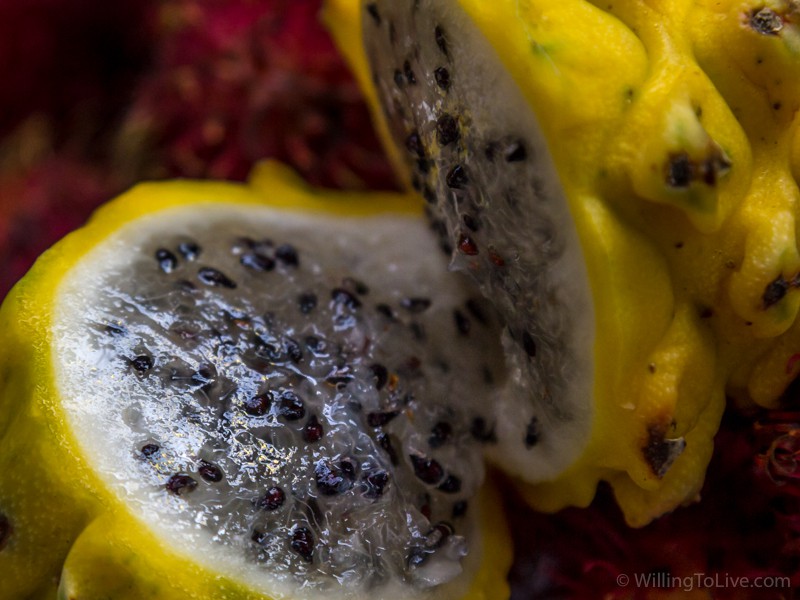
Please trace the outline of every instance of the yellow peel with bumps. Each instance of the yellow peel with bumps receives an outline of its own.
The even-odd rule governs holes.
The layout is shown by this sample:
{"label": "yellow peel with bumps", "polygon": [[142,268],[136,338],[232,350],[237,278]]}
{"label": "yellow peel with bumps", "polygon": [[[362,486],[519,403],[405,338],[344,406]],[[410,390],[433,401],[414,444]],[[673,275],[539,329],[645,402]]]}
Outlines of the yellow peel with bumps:
{"label": "yellow peel with bumps", "polygon": [[[556,3],[539,0],[457,0],[453,10],[463,10],[495,49],[498,57],[527,100],[547,138],[583,248],[596,308],[594,418],[590,442],[581,458],[556,480],[522,488],[533,506],[548,510],[589,503],[600,478],[610,482],[629,523],[637,526],[698,497],[726,396],[768,407],[779,406],[781,394],[800,371],[800,323],[800,255],[797,248],[800,151],[800,4],[788,0],[754,1],[624,0],[612,3],[571,0]],[[388,135],[361,43],[362,12],[358,0],[328,0],[325,19],[373,105],[376,123],[401,173],[408,171]],[[665,474],[653,473],[642,454],[659,451],[657,441],[684,438],[687,447]]]}
{"label": "yellow peel with bumps", "polygon": [[[139,217],[180,206],[219,202],[234,205],[268,205],[278,210],[307,211],[335,215],[366,216],[384,212],[419,214],[421,202],[415,197],[387,194],[360,195],[318,191],[305,186],[291,171],[275,163],[265,163],[255,171],[248,185],[182,181],[140,185],[98,211],[87,226],[71,235],[41,257],[31,272],[17,285],[0,310],[0,328],[3,337],[0,370],[0,510],[12,525],[11,535],[0,551],[0,598],[54,598],[92,600],[111,597],[115,600],[171,598],[256,600],[270,597],[200,567],[191,557],[191,548],[185,554],[172,550],[126,508],[124,499],[113,494],[89,467],[63,413],[54,376],[54,357],[51,353],[51,323],[58,300],[59,282],[83,256],[122,226]],[[511,562],[511,547],[497,494],[486,488],[481,504],[493,508],[482,512],[482,541],[467,562],[468,578],[424,597],[481,600],[508,598],[506,575]]]}

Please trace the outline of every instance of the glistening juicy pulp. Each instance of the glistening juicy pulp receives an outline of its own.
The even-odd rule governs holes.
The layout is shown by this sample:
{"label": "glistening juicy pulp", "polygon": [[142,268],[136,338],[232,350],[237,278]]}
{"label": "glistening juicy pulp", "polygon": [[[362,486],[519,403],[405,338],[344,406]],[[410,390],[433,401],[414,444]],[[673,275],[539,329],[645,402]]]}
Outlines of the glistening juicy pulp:
{"label": "glistening juicy pulp", "polygon": [[[190,592],[201,597],[363,597],[469,597],[491,587],[504,594],[508,552],[501,530],[484,532],[481,520],[499,518],[476,494],[482,479],[479,443],[470,433],[472,413],[460,411],[465,395],[478,400],[492,376],[504,377],[480,350],[463,350],[453,313],[471,299],[457,279],[443,285],[441,261],[424,260],[436,245],[406,205],[414,200],[390,196],[320,198],[278,167],[270,164],[256,174],[252,186],[176,183],[141,186],[102,210],[90,225],[47,253],[2,310],[14,356],[6,356],[7,390],[19,392],[15,400],[3,395],[3,440],[4,480],[0,508],[14,529],[0,556],[6,594],[24,594],[59,579],[65,596],[167,597]],[[478,348],[492,348],[492,326],[477,324],[468,332]],[[430,431],[446,420],[452,435],[433,443]],[[485,554],[487,543],[502,544],[497,563]],[[48,534],[60,541],[43,552],[40,539]],[[103,577],[112,567],[125,576]],[[35,327],[23,331],[20,315]],[[40,514],[41,503],[58,507]]]}

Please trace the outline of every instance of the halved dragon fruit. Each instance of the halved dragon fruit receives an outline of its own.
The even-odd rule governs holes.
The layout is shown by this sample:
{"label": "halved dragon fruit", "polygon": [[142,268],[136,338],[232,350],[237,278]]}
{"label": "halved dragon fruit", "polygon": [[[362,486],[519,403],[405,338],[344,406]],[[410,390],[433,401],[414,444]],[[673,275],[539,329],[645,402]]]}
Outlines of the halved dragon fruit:
{"label": "halved dragon fruit", "polygon": [[[616,3],[603,7],[582,0],[529,2],[330,0],[326,17],[374,106],[377,121],[400,174],[429,201],[428,213],[454,269],[469,273],[497,307],[505,325],[504,345],[518,394],[531,398],[530,409],[498,437],[497,462],[531,485],[523,489],[533,505],[548,510],[589,503],[599,480],[609,480],[630,524],[640,525],[698,496],[727,393],[773,407],[798,370],[790,359],[797,351],[800,256],[797,249],[796,127],[790,127],[797,87],[769,77],[797,67],[795,6],[791,3]],[[513,449],[529,432],[533,441],[526,455]],[[729,57],[722,48],[740,49]]]}
{"label": "halved dragon fruit", "polygon": [[97,213],[91,223],[50,250],[8,298],[3,308],[0,485],[0,597],[53,593],[65,598],[221,598],[428,598],[505,597],[510,553],[499,504],[485,485],[482,449],[498,416],[494,396],[507,375],[499,342],[499,321],[460,274],[449,274],[413,197],[375,194],[365,197],[322,195],[305,187],[278,164],[264,164],[249,185],[176,182],[141,185]]}

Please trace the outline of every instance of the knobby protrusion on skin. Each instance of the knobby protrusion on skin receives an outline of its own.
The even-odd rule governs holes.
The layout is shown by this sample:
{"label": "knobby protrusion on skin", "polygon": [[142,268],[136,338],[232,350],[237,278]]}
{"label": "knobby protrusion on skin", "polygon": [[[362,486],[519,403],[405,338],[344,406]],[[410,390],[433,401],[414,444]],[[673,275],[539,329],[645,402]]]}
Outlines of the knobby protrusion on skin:
{"label": "knobby protrusion on skin", "polygon": [[749,19],[749,25],[753,30],[762,35],[775,36],[779,35],[784,25],[782,17],[770,8],[764,7],[751,12]]}

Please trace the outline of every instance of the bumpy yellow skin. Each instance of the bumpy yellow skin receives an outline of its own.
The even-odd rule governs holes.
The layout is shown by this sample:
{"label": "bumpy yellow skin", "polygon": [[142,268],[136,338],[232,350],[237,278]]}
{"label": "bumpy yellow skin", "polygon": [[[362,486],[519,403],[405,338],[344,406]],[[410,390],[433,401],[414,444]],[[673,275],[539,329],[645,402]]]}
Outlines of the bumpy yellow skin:
{"label": "bumpy yellow skin", "polygon": [[[596,313],[595,420],[589,444],[581,459],[555,481],[523,487],[532,505],[547,510],[590,503],[598,480],[609,480],[629,523],[637,526],[698,497],[727,395],[773,408],[800,370],[800,324],[796,318],[800,304],[800,255],[797,248],[800,159],[800,2],[784,0],[619,0],[612,2],[529,0],[456,0],[491,44],[539,118],[568,197],[589,272]],[[374,105],[377,99],[360,41],[361,10],[358,0],[328,0],[326,20]],[[645,455],[659,439],[683,436],[687,447],[665,474],[655,473]],[[383,136],[401,173],[405,168],[387,134]],[[380,132],[387,133],[380,110],[374,112]]]}
{"label": "bumpy yellow skin", "polygon": [[[61,278],[88,252],[124,224],[139,217],[172,207],[217,202],[244,205],[269,205],[277,209],[313,211],[335,215],[371,215],[379,212],[420,213],[421,204],[418,198],[391,194],[350,195],[310,190],[289,169],[269,162],[255,170],[249,185],[182,181],[140,185],[99,210],[87,226],[67,237],[41,257],[30,273],[16,286],[0,311],[0,511],[11,523],[12,533],[0,552],[0,599],[127,600],[188,598],[202,600],[269,600],[267,596],[198,566],[190,555],[203,549],[187,548],[185,555],[168,550],[156,534],[127,510],[124,499],[112,494],[92,470],[68,426],[60,404],[60,394],[54,382],[54,361],[59,359],[51,354],[51,326]],[[503,599],[510,595],[506,581],[512,551],[499,500],[489,489],[482,501],[493,510],[482,511],[483,547],[474,549],[480,554],[479,567],[471,575],[468,594],[456,596],[445,589],[429,598],[483,600]]]}

